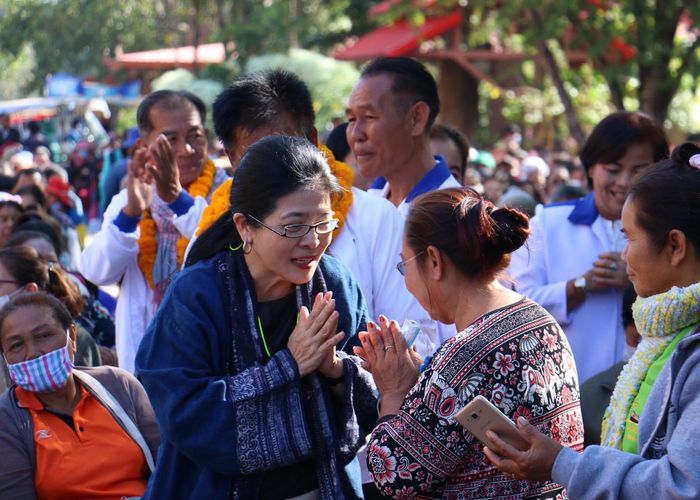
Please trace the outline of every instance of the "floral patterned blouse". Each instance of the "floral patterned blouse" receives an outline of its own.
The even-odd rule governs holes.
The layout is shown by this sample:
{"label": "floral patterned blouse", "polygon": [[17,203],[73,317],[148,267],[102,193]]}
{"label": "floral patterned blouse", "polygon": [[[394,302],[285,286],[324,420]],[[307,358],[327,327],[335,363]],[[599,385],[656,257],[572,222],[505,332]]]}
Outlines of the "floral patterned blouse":
{"label": "floral patterned blouse", "polygon": [[410,391],[397,415],[382,421],[374,428],[368,447],[368,469],[382,495],[397,498],[566,498],[566,491],[556,483],[516,480],[502,473],[491,464],[482,452],[483,445],[454,419],[454,415],[478,394],[484,396],[513,420],[522,415],[542,432],[568,447],[581,451],[583,442],[583,427],[579,402],[579,388],[573,355],[563,331],[548,312],[531,300],[525,298],[513,304],[487,313],[440,347],[414,387]]}

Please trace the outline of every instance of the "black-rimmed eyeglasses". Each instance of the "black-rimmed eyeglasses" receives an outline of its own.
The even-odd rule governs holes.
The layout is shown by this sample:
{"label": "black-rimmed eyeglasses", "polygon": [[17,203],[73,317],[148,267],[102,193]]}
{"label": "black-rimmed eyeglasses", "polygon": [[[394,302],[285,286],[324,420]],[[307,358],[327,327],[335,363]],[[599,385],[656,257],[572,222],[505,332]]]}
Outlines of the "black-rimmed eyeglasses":
{"label": "black-rimmed eyeglasses", "polygon": [[396,264],[396,268],[399,273],[403,276],[405,276],[406,270],[406,265],[409,261],[410,262],[425,253],[425,249],[406,260],[405,261],[401,261]]}
{"label": "black-rimmed eyeglasses", "polygon": [[311,225],[305,224],[290,224],[282,227],[282,232],[276,230],[250,215],[245,215],[248,217],[269,230],[282,237],[291,238],[302,238],[312,230],[310,229],[314,229],[317,235],[325,235],[335,230],[338,227],[339,219],[331,219]]}

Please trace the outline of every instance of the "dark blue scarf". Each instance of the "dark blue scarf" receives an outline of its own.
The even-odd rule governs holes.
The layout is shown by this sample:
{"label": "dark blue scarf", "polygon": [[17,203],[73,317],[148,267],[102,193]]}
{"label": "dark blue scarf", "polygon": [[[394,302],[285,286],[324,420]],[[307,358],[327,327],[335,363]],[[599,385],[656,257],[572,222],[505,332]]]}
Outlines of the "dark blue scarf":
{"label": "dark blue scarf", "polygon": [[[249,465],[245,468],[266,471],[313,458],[317,465],[317,474],[321,498],[343,499],[353,495],[342,467],[353,458],[339,455],[338,439],[334,430],[336,426],[331,395],[315,372],[290,384],[280,384],[274,397],[270,396],[261,413],[259,404],[241,401],[241,392],[250,391],[251,397],[255,394],[255,381],[251,380],[251,388],[229,387],[230,399],[240,401],[235,405],[237,433],[249,442],[250,453],[238,458]],[[229,298],[232,329],[227,360],[227,372],[230,377],[251,366],[280,361],[282,357],[274,355],[268,360],[262,346],[262,340],[257,325],[257,301],[253,282],[241,251],[232,251],[221,255],[218,266],[225,278]],[[231,498],[256,498],[263,478],[263,473],[237,477],[231,481]],[[297,305],[310,307],[315,294],[326,291],[326,284],[320,266],[309,283],[296,287]]]}

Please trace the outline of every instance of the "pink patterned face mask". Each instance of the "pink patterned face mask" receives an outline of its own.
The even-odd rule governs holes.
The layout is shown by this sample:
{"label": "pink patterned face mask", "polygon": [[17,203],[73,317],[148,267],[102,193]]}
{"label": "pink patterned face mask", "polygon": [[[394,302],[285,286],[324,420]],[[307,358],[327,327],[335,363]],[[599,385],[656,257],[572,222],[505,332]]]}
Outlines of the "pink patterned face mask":
{"label": "pink patterned face mask", "polygon": [[67,333],[67,341],[65,346],[33,359],[8,365],[10,377],[18,386],[28,391],[42,393],[53,392],[65,386],[73,368],[73,363],[70,358],[68,343],[70,339]]}

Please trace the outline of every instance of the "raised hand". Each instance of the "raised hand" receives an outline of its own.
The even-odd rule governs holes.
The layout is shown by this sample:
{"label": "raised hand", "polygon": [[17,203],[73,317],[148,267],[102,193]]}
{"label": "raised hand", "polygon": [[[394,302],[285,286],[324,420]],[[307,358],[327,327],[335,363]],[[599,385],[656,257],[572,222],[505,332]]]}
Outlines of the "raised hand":
{"label": "raised hand", "polygon": [[599,259],[595,262],[592,271],[591,269],[592,281],[595,286],[603,288],[614,287],[612,288],[624,289],[628,287],[630,283],[626,270],[626,265],[619,252],[606,252],[599,255]]}
{"label": "raised hand", "polygon": [[329,370],[335,356],[335,346],[344,338],[344,333],[337,333],[339,314],[335,309],[335,302],[331,292],[317,294],[310,313],[306,307],[302,307],[299,320],[288,341],[287,347],[298,366],[299,373],[302,377],[318,369],[323,364],[325,369]]}
{"label": "raised hand", "polygon": [[381,407],[380,416],[395,413],[400,407],[406,395],[418,379],[419,371],[415,353],[408,347],[398,324],[395,320],[390,321],[382,315],[379,319],[379,326],[372,322],[368,323],[368,331],[360,333],[361,349],[355,350],[356,354],[363,355],[366,365],[370,369],[377,387],[381,395]]}
{"label": "raised hand", "polygon": [[125,214],[132,217],[140,217],[144,211],[151,205],[153,188],[152,184],[153,180],[146,166],[148,159],[148,152],[147,148],[138,148],[129,163],[127,169],[127,204],[123,209]]}
{"label": "raised hand", "polygon": [[164,202],[169,204],[175,201],[179,195],[182,189],[175,153],[168,139],[161,133],[148,148],[151,161],[147,163],[148,170],[155,182],[155,188],[158,195]]}

